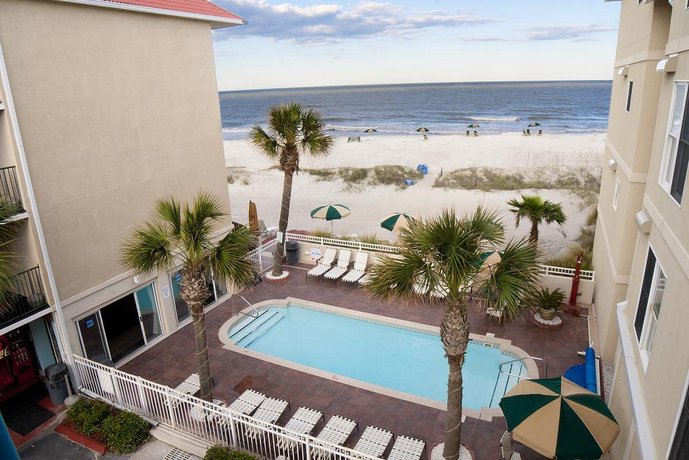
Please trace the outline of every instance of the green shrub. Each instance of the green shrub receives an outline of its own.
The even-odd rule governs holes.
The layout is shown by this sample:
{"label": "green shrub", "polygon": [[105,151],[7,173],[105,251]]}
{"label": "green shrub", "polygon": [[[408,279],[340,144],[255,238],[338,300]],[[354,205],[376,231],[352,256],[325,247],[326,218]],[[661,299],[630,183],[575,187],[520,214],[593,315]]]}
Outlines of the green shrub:
{"label": "green shrub", "polygon": [[136,414],[125,411],[121,411],[116,414],[109,417],[102,423],[102,433],[110,449],[117,454],[125,454],[133,452],[139,447],[148,436],[150,426],[145,420]]}
{"label": "green shrub", "polygon": [[337,169],[303,169],[301,170],[317,178],[318,181],[326,181],[333,180],[337,173]]}
{"label": "green shrub", "polygon": [[97,400],[81,397],[75,404],[71,406],[67,412],[67,418],[74,426],[81,433],[88,436],[99,436],[101,433],[101,427],[105,419],[111,415],[111,408],[104,402]]}
{"label": "green shrub", "polygon": [[411,178],[417,180],[423,179],[423,174],[416,170],[411,168],[398,165],[385,165],[383,166],[377,166],[373,168],[374,177],[372,182],[376,185],[389,185],[404,186],[405,180],[407,178]]}
{"label": "green shrub", "polygon": [[257,457],[256,457],[244,452],[233,450],[227,447],[218,445],[214,445],[207,450],[203,460],[257,460]]}
{"label": "green shrub", "polygon": [[339,174],[342,179],[345,183],[349,185],[358,184],[362,183],[368,178],[369,170],[365,168],[343,168],[339,170]]}

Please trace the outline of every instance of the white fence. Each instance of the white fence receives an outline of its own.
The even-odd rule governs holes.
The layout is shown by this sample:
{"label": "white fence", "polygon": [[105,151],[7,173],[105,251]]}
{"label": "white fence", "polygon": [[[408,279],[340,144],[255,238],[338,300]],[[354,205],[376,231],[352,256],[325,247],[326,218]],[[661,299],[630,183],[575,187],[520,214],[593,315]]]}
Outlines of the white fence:
{"label": "white fence", "polygon": [[[288,430],[278,425],[266,423],[216,404],[210,403],[167,387],[78,356],[74,356],[78,373],[84,386],[80,389],[84,394],[103,400],[122,409],[137,413],[143,417],[200,439],[211,445],[218,444],[246,451],[265,459],[274,459],[282,454],[293,460],[310,460],[316,458],[329,458],[335,460],[380,460],[360,452]],[[293,413],[297,407],[291,407]]]}
{"label": "white fence", "polygon": [[248,256],[258,273],[260,274],[272,268],[274,259],[273,253],[277,243],[275,238],[251,251]]}

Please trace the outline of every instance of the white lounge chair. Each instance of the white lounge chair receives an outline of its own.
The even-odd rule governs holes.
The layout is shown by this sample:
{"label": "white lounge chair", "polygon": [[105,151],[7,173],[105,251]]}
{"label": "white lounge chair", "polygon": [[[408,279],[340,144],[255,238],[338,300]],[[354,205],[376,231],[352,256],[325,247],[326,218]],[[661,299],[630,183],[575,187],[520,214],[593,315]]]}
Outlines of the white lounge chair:
{"label": "white lounge chair", "polygon": [[193,373],[177,386],[175,390],[188,395],[194,395],[200,391],[200,379],[198,373]]}
{"label": "white lounge chair", "polygon": [[232,410],[249,416],[266,398],[265,394],[249,389],[241,394],[229,407]]}
{"label": "white lounge chair", "polygon": [[369,253],[365,252],[359,252],[357,255],[352,269],[348,271],[342,279],[342,281],[353,283],[357,282],[359,279],[365,275],[365,271],[368,261]]}
{"label": "white lounge chair", "polygon": [[[303,435],[309,435],[313,430],[315,426],[322,417],[323,419],[323,414],[319,411],[304,407],[300,407],[292,416],[284,427],[287,430]],[[284,438],[279,438],[277,445],[279,449],[286,450],[291,450],[296,445],[296,441],[291,441]]]}
{"label": "white lounge chair", "polygon": [[309,276],[318,277],[322,275],[332,268],[332,265],[335,259],[337,251],[334,249],[328,248],[325,253],[322,257],[318,259],[317,264],[314,268],[307,272],[307,277]]}
{"label": "white lounge chair", "polygon": [[324,278],[336,280],[345,273],[348,269],[350,263],[351,257],[351,250],[340,250],[338,258],[337,266],[331,269],[324,274]]}
{"label": "white lounge chair", "polygon": [[425,448],[425,443],[419,440],[401,435],[397,436],[396,440],[388,457],[388,460],[419,460]]}
{"label": "white lounge chair", "polygon": [[[324,441],[338,446],[342,446],[350,436],[354,429],[358,427],[356,422],[334,414],[329,420],[317,436],[316,439]],[[331,454],[328,450],[314,448],[312,455],[316,458],[329,458]]]}
{"label": "white lounge chair", "polygon": [[[286,401],[270,397],[263,400],[257,410],[251,417],[255,419],[268,424],[275,424],[285,410],[290,404]],[[260,435],[261,431],[250,426],[247,430],[247,436],[253,439],[257,438]]]}
{"label": "white lounge chair", "polygon": [[360,286],[365,286],[369,284],[370,284],[370,274],[368,273],[359,278],[358,282]]}
{"label": "white lounge chair", "polygon": [[372,426],[367,426],[358,442],[354,448],[355,451],[358,451],[373,457],[381,457],[389,444],[393,436],[391,432]]}

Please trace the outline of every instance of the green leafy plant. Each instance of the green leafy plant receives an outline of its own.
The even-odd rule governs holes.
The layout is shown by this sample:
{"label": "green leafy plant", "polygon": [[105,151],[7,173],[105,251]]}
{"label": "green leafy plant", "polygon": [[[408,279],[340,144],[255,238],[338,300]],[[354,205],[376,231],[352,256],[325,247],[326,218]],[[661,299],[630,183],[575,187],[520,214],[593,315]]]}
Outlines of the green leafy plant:
{"label": "green leafy plant", "polygon": [[72,425],[80,432],[85,435],[99,437],[101,434],[101,428],[104,420],[110,416],[111,412],[111,408],[105,403],[101,401],[81,397],[75,404],[71,406],[67,412],[67,418]]}
{"label": "green leafy plant", "polygon": [[218,445],[214,445],[207,450],[203,460],[256,460],[256,457],[244,452],[234,450],[224,446]]}
{"label": "green leafy plant", "polygon": [[551,310],[555,311],[560,308],[565,299],[565,293],[558,288],[552,291],[547,288],[541,287],[531,295],[531,301],[535,307],[545,310]]}
{"label": "green leafy plant", "polygon": [[104,437],[110,449],[117,454],[125,454],[134,452],[145,441],[148,436],[150,426],[145,420],[136,414],[125,411],[120,411],[104,420],[101,430]]}

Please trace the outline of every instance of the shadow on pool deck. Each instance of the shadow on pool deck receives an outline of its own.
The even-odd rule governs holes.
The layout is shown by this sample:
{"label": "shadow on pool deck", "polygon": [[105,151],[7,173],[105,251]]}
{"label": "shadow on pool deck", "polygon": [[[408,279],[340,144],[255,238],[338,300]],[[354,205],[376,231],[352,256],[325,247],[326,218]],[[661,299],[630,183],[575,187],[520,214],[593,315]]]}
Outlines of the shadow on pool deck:
{"label": "shadow on pool deck", "polygon": [[[397,435],[402,434],[422,439],[427,443],[427,452],[444,438],[445,411],[439,410],[343,384],[239,354],[223,348],[218,338],[218,329],[224,322],[247,306],[238,296],[232,297],[206,313],[206,323],[211,369],[215,384],[214,396],[230,402],[248,387],[290,402],[292,412],[302,405],[322,411],[327,419],[336,414],[358,421],[361,431],[355,432],[346,445],[353,446],[366,425],[374,425],[391,431]],[[261,283],[240,293],[250,302],[291,297],[437,326],[442,316],[442,306],[438,304],[418,303],[383,303],[371,299],[363,290],[340,283],[306,280],[303,268],[288,267],[293,273],[287,281],[279,284]],[[489,321],[476,305],[470,305],[471,332],[478,334],[494,333],[496,337],[508,339],[531,355],[543,358],[548,362],[548,376],[562,375],[568,366],[582,362],[577,353],[588,345],[587,318],[562,314],[563,327],[555,331],[535,327],[526,320],[499,325]],[[195,370],[194,341],[190,323],[121,367],[123,371],[174,387]],[[477,460],[500,458],[499,440],[506,427],[503,417],[495,417],[491,422],[468,418],[462,426],[462,443],[473,451]],[[525,459],[543,458],[524,446],[515,446]],[[284,424],[292,414],[288,410],[277,423]],[[322,420],[313,432],[318,433],[323,424]]]}

